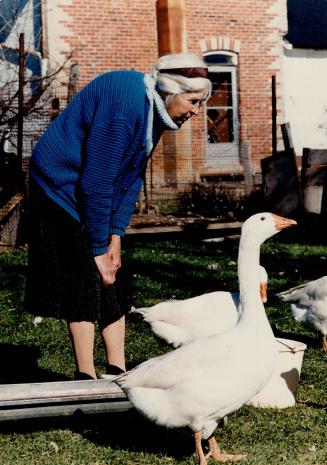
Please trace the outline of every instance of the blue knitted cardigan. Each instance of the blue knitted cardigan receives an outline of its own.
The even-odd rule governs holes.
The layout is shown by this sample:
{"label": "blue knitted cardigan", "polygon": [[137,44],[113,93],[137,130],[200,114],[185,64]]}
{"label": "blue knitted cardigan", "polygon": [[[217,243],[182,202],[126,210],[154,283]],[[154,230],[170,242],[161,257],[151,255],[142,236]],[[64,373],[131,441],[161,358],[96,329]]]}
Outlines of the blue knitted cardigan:
{"label": "blue knitted cardigan", "polygon": [[[113,71],[100,76],[83,88],[48,128],[34,148],[30,164],[30,174],[44,190],[46,194],[82,224],[86,231],[93,255],[99,255],[107,252],[110,234],[123,236],[135,207],[136,200],[142,185],[143,175],[149,156],[149,149],[154,147],[164,129],[178,128],[165,112],[164,105],[157,104],[158,98],[154,99],[159,113],[163,115],[161,127],[156,129],[156,138],[149,143],[149,111],[153,113],[153,100],[149,99],[149,90],[144,83],[144,75],[135,71]],[[150,121],[154,119],[151,113]]]}

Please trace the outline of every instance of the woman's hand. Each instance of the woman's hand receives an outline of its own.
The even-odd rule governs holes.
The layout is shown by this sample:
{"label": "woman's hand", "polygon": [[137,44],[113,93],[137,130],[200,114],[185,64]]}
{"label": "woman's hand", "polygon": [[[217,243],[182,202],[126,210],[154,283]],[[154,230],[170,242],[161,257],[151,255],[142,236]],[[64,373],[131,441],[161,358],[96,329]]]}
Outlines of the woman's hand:
{"label": "woman's hand", "polygon": [[94,257],[95,262],[103,281],[105,287],[114,283],[116,279],[116,274],[117,270],[121,267],[121,240],[120,236],[112,234],[109,249],[107,253],[100,255]]}

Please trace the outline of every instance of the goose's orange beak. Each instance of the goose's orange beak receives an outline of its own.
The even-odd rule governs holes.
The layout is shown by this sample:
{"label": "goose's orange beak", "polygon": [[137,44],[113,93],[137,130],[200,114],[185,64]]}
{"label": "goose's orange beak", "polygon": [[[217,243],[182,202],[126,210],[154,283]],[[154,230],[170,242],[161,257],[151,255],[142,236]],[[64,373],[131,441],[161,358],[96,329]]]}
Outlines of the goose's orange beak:
{"label": "goose's orange beak", "polygon": [[268,299],[267,298],[267,283],[265,282],[261,282],[260,285],[260,295],[263,303],[266,303]]}
{"label": "goose's orange beak", "polygon": [[277,231],[296,225],[297,225],[297,222],[294,220],[287,218],[274,214],[272,214],[273,218],[275,222],[275,226]]}

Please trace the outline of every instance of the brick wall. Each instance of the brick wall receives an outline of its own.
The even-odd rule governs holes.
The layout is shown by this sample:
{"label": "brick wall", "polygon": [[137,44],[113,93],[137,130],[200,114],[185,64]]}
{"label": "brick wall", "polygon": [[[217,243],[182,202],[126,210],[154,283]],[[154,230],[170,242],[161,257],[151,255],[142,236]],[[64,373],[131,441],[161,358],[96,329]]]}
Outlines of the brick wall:
{"label": "brick wall", "polygon": [[[210,51],[210,37],[231,39],[230,43],[238,40],[240,45],[238,72],[239,96],[240,136],[242,142],[247,142],[254,171],[260,171],[260,159],[271,154],[271,75],[277,73],[277,83],[281,84],[280,66],[282,29],[286,8],[286,0],[267,0],[259,2],[255,0],[230,0],[226,3],[215,0],[185,0],[185,7],[188,49],[201,56],[202,52],[200,42],[206,41]],[[56,0],[62,31],[57,37],[66,44],[66,50],[75,48],[74,61],[80,64],[80,86],[83,86],[97,75],[109,70],[134,68],[143,71],[148,71],[157,58],[156,0]],[[200,114],[192,124],[193,168],[196,176],[204,162],[204,147],[206,139],[204,114]],[[162,166],[162,161],[158,155],[158,166]]]}
{"label": "brick wall", "polygon": [[62,25],[70,32],[64,39],[71,49],[75,49],[74,61],[80,63],[80,85],[83,86],[97,75],[112,69],[129,69],[134,68],[140,71],[149,71],[157,58],[157,42],[155,0],[71,0],[58,5],[66,15]]}

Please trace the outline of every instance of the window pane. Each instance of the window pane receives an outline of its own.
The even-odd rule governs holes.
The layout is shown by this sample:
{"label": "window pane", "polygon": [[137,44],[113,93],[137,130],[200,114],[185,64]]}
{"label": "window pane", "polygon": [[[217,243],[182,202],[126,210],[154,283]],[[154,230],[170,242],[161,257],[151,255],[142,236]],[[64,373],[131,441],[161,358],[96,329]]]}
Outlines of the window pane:
{"label": "window pane", "polygon": [[212,94],[210,98],[207,103],[208,106],[225,106],[223,107],[229,106],[229,107],[233,105],[232,96],[232,77],[230,72],[220,72],[214,73],[210,72],[209,77],[212,83]]}
{"label": "window pane", "polygon": [[208,139],[208,143],[213,144],[219,143],[234,142],[233,110],[207,108],[207,117]]}
{"label": "window pane", "polygon": [[204,56],[204,61],[208,64],[212,65],[216,64],[220,65],[221,64],[227,65],[232,64],[232,57],[231,55],[221,54],[215,54],[211,55],[208,55]]}

